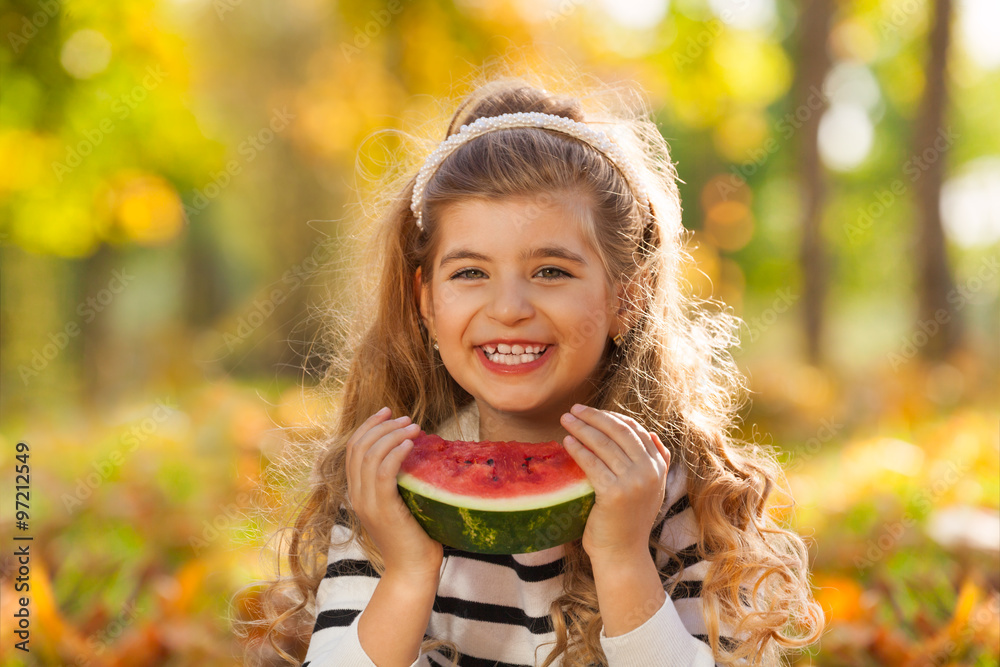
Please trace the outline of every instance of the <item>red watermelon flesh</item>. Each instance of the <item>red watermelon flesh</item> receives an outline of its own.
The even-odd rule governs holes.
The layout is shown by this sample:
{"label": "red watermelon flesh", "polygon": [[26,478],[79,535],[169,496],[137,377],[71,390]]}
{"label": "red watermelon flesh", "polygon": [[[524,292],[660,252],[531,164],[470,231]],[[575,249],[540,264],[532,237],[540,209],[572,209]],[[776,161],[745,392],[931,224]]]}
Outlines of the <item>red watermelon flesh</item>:
{"label": "red watermelon flesh", "polygon": [[436,435],[421,432],[414,440],[414,447],[401,466],[402,471],[452,493],[483,498],[505,498],[558,491],[573,483],[587,480],[585,473],[560,444],[554,441],[542,443],[473,441],[447,441]]}
{"label": "red watermelon flesh", "polygon": [[559,443],[449,441],[422,431],[413,439],[414,446],[403,463],[397,480],[401,495],[415,517],[434,539],[454,547],[474,552],[500,554],[526,553],[558,545],[581,536],[595,497],[593,489],[582,470]]}

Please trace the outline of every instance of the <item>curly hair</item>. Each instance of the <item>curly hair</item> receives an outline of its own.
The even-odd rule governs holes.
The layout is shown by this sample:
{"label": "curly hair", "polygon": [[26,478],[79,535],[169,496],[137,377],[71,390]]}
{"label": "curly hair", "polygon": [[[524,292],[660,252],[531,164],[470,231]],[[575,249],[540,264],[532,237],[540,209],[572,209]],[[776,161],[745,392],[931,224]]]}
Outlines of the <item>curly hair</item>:
{"label": "curly hair", "polygon": [[[381,575],[383,560],[355,514],[340,514],[347,497],[346,441],[369,416],[386,405],[431,432],[474,399],[450,377],[423,329],[413,285],[418,266],[425,281],[431,281],[441,213],[446,206],[465,200],[533,197],[537,202],[561,192],[578,196],[588,203],[585,226],[610,283],[626,284],[631,325],[621,346],[608,345],[595,376],[590,406],[625,413],[662,437],[673,455],[671,466],[682,466],[689,478],[689,495],[699,528],[698,555],[710,563],[702,588],[704,620],[717,663],[783,665],[786,653],[813,644],[823,631],[823,613],[810,592],[807,546],[798,534],[781,526],[767,504],[773,490],[783,488],[784,476],[774,450],[738,438],[736,425],[748,391],[729,350],[738,340],[739,319],[720,302],[693,296],[684,275],[693,262],[688,250],[691,233],[683,227],[676,172],[663,139],[642,96],[629,84],[609,85],[581,75],[540,76],[523,70],[485,76],[457,106],[443,135],[449,136],[477,118],[530,110],[558,115],[612,132],[642,177],[654,214],[645,217],[621,173],[598,150],[570,136],[535,127],[493,131],[465,143],[440,166],[425,190],[422,231],[416,227],[410,204],[418,160],[440,141],[435,138],[397,160],[364,200],[379,204],[358,217],[374,223],[370,234],[362,234],[365,253],[351,293],[359,299],[351,311],[343,304],[327,312],[329,365],[317,389],[337,406],[317,437],[287,454],[300,469],[308,456],[316,463],[298,488],[291,521],[278,531],[276,578],[256,584],[257,618],[236,624],[247,643],[247,664],[263,664],[265,654],[296,663],[308,642],[315,613],[315,594],[324,573],[334,522],[342,521]],[[560,655],[566,665],[607,665],[599,640],[602,623],[590,561],[577,540],[567,544],[564,590],[549,608],[556,640],[541,667],[551,666]],[[447,640],[425,640],[422,651],[448,646],[457,656],[457,647]],[[734,628],[741,642],[721,644],[723,628]],[[651,536],[650,547],[684,564]],[[290,573],[281,575],[282,559]]]}

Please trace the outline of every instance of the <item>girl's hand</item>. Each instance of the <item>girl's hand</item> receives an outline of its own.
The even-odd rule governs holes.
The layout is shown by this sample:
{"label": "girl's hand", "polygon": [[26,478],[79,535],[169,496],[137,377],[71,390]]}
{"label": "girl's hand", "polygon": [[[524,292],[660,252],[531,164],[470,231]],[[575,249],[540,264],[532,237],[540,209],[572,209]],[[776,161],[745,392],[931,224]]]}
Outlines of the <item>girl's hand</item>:
{"label": "girl's hand", "polygon": [[576,404],[570,412],[562,415],[561,422],[570,434],[563,439],[567,451],[582,468],[595,489],[597,499],[588,519],[581,545],[590,557],[627,557],[648,552],[649,536],[664,499],[670,454],[656,434],[652,434],[628,416]]}
{"label": "girl's hand", "polygon": [[349,440],[346,447],[346,460],[349,502],[382,555],[387,575],[437,580],[443,558],[443,546],[430,538],[413,517],[398,492],[396,478],[403,461],[412,448],[412,439],[421,429],[406,416],[388,421],[392,411],[385,407],[362,424]]}

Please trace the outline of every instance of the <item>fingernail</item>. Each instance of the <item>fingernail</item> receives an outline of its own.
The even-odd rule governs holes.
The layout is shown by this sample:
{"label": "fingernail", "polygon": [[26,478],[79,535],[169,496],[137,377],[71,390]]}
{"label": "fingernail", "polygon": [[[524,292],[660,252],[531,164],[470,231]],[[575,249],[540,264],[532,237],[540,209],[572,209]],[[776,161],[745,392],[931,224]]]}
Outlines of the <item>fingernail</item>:
{"label": "fingernail", "polygon": [[585,406],[584,406],[580,404],[574,404],[572,408],[571,407],[571,412],[572,412],[578,415],[582,413],[585,409]]}
{"label": "fingernail", "polygon": [[567,422],[571,422],[578,421],[576,417],[569,413],[565,413],[563,416],[565,421]]}
{"label": "fingernail", "polygon": [[385,407],[384,407],[376,413],[379,416],[383,416],[389,413],[390,411],[389,407],[387,406]]}

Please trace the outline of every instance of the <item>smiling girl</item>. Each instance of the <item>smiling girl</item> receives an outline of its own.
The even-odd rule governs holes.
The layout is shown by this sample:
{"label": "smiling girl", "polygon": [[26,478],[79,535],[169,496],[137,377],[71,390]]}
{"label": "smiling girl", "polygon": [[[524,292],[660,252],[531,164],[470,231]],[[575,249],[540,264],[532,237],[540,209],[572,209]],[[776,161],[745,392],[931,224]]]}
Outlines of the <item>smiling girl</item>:
{"label": "smiling girl", "polygon": [[[743,396],[742,379],[729,353],[738,320],[715,303],[695,301],[684,289],[683,266],[689,260],[673,165],[655,124],[613,92],[602,106],[595,96],[557,95],[519,79],[501,78],[474,90],[453,115],[443,143],[407,178],[380,217],[373,246],[376,287],[355,321],[357,333],[332,369],[330,383],[340,378],[338,420],[330,425],[288,548],[291,576],[274,580],[262,596],[267,638],[290,664],[396,667],[456,664],[518,666],[781,664],[784,652],[813,643],[821,631],[822,613],[810,594],[805,543],[770,517],[766,501],[783,476],[771,452],[730,434]],[[581,539],[531,554],[484,556],[441,546],[420,529],[397,493],[396,476],[420,429],[451,439],[562,443],[595,487],[596,501]],[[293,657],[278,647],[281,634],[298,638],[308,653]]]}

